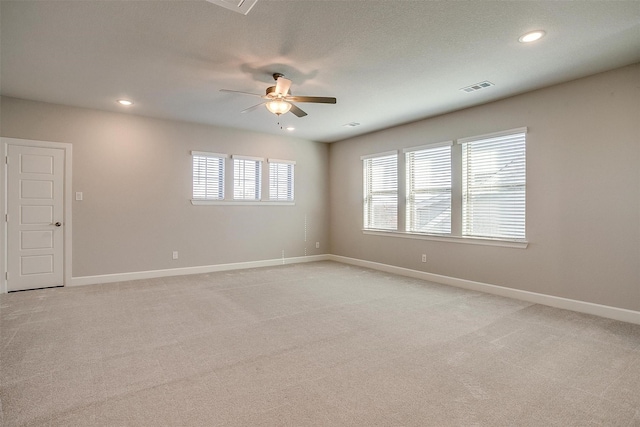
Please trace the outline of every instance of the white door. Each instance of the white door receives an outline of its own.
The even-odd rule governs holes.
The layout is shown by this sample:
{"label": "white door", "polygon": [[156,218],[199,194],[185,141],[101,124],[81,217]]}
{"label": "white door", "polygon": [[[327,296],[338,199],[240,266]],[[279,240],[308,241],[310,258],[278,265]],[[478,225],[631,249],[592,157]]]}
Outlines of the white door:
{"label": "white door", "polygon": [[64,247],[64,180],[65,154],[63,149],[34,147],[17,145],[8,145],[7,157],[7,286],[9,291],[58,286],[64,285]]}

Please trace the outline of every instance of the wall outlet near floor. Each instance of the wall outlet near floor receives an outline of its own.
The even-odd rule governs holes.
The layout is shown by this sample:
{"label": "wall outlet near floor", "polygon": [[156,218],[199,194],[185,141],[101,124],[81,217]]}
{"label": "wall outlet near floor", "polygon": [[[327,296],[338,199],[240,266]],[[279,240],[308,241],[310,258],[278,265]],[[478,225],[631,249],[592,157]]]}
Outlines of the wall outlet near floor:
{"label": "wall outlet near floor", "polygon": [[173,251],[172,254],[172,258],[173,260],[177,260],[178,258],[178,251]]}
{"label": "wall outlet near floor", "polygon": [[427,261],[427,257],[426,254],[422,254],[421,262],[422,261],[424,263],[428,262]]}
{"label": "wall outlet near floor", "polygon": [[320,247],[320,243],[318,242],[316,242],[315,247],[318,249]]}

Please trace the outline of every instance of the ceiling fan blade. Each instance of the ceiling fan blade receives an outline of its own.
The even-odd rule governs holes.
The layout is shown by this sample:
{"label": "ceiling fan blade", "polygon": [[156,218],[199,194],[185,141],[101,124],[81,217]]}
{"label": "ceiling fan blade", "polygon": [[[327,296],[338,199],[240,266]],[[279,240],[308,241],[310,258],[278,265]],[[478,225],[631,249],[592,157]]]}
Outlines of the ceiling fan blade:
{"label": "ceiling fan blade", "polygon": [[303,117],[307,115],[308,114],[295,105],[291,103],[290,102],[291,108],[289,111],[298,117]]}
{"label": "ceiling fan blade", "polygon": [[264,101],[266,102],[263,102],[248,108],[242,111],[241,112],[241,113],[245,113],[253,111],[266,103],[268,101]]}
{"label": "ceiling fan blade", "polygon": [[292,83],[291,80],[287,79],[283,77],[278,77],[276,81],[276,86],[275,93],[276,95],[281,94],[279,95],[285,96],[288,94],[290,87]]}
{"label": "ceiling fan blade", "polygon": [[286,98],[287,101],[298,102],[320,103],[335,104],[337,102],[336,98],[330,97],[320,97],[300,96],[290,96]]}
{"label": "ceiling fan blade", "polygon": [[248,95],[254,96],[263,97],[263,95],[246,92],[233,90],[221,89],[219,90],[222,92],[226,92],[243,94]]}

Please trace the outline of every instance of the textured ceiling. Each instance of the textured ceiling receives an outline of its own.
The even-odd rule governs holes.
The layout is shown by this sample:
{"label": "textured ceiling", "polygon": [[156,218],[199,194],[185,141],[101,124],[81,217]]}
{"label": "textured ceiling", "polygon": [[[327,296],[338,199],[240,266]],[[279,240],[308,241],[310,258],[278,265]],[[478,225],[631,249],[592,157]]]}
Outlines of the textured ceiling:
{"label": "textured ceiling", "polygon": [[[239,14],[205,1],[4,1],[0,2],[0,93],[6,96],[113,111],[124,111],[114,100],[130,97],[136,104],[125,110],[129,113],[272,133],[284,133],[312,140],[329,142],[475,105],[640,61],[640,2],[488,1],[281,1],[259,0],[248,15]],[[263,108],[244,114],[239,113],[261,99],[218,91],[224,89],[261,93],[273,83],[271,73],[280,72],[293,81],[293,95],[336,96],[337,105],[299,104],[309,115],[300,119],[289,113],[278,118]],[[527,46],[516,41],[522,33],[543,28],[548,36]],[[460,88],[488,79],[496,86],[471,93],[461,92]],[[281,130],[278,124],[295,126],[293,133]],[[343,127],[348,122],[361,123],[359,127]]]}

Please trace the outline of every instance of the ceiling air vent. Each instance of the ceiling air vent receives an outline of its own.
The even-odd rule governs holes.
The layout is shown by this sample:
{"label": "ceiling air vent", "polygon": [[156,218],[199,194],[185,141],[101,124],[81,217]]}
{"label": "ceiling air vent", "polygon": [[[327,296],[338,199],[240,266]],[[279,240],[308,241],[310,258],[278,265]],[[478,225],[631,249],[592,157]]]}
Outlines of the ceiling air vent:
{"label": "ceiling air vent", "polygon": [[246,16],[249,12],[257,2],[259,0],[205,0],[208,2],[221,6],[225,8],[242,14]]}
{"label": "ceiling air vent", "polygon": [[349,122],[351,123],[347,123],[342,126],[344,127],[356,127],[360,125],[360,123],[356,122]]}
{"label": "ceiling air vent", "polygon": [[477,83],[460,89],[460,90],[468,93],[472,92],[489,87],[494,86],[494,84],[488,81],[482,81],[484,82]]}

